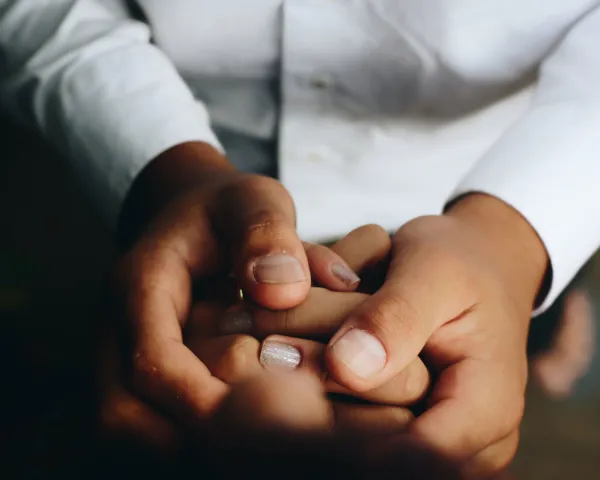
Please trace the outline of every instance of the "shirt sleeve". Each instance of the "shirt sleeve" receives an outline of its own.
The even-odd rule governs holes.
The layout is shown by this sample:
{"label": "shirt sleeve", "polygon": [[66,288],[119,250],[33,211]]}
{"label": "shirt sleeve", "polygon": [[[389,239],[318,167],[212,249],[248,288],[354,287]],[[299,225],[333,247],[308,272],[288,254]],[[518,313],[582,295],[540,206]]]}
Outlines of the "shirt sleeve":
{"label": "shirt sleeve", "polygon": [[168,58],[150,42],[151,35],[148,25],[130,18],[124,0],[0,0],[0,105],[17,121],[38,131],[59,149],[70,163],[78,179],[107,222],[114,227],[124,198],[133,180],[149,161],[168,148],[186,141],[204,141],[222,149],[210,127],[206,107],[196,100]]}
{"label": "shirt sleeve", "polygon": [[476,165],[455,191],[453,198],[471,192],[482,192],[498,197],[518,210],[536,230],[546,247],[553,270],[552,284],[547,296],[535,314],[546,310],[600,245],[600,7],[595,7],[572,28],[541,65],[538,83],[531,108],[491,149]]}

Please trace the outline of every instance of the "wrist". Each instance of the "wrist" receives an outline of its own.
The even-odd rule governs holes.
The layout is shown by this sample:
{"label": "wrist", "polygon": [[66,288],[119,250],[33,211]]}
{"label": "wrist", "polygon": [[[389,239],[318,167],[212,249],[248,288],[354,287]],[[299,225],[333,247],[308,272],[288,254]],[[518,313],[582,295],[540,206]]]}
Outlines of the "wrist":
{"label": "wrist", "polygon": [[449,206],[444,214],[457,219],[474,234],[486,257],[492,264],[516,298],[521,298],[535,306],[538,298],[545,296],[547,284],[551,274],[549,260],[544,244],[532,226],[517,210],[498,198],[486,194],[474,193],[460,198]]}
{"label": "wrist", "polygon": [[209,183],[218,177],[230,174],[236,170],[228,161],[225,156],[212,146],[203,142],[187,142],[172,147],[159,155],[150,162],[135,179],[124,202],[119,219],[117,234],[119,243],[124,246],[131,245],[160,210],[173,199],[193,189]]}

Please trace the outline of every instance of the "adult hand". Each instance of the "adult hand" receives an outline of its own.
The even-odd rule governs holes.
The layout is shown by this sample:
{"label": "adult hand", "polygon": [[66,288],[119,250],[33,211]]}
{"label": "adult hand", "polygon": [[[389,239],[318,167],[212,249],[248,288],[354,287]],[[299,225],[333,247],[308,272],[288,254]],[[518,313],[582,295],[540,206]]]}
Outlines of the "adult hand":
{"label": "adult hand", "polygon": [[117,268],[115,286],[116,316],[123,339],[122,360],[129,368],[134,390],[173,415],[196,422],[205,420],[217,406],[227,391],[226,384],[211,375],[205,365],[184,345],[182,332],[189,315],[194,284],[208,277],[234,273],[239,284],[254,301],[268,308],[277,309],[294,307],[303,301],[311,288],[311,259],[315,279],[331,288],[348,291],[356,287],[358,279],[342,260],[322,247],[310,247],[307,252],[296,235],[294,204],[281,184],[273,179],[239,173],[232,168],[221,154],[206,144],[190,143],[174,147],[152,162],[136,181],[126,202],[121,220],[121,237],[129,249]]}
{"label": "adult hand", "polygon": [[[409,426],[412,435],[451,457],[464,463],[464,472],[473,477],[486,476],[502,470],[512,459],[518,445],[518,428],[523,412],[527,370],[526,345],[530,316],[548,267],[547,255],[541,242],[532,228],[520,214],[499,200],[485,195],[470,195],[452,206],[445,215],[419,218],[400,228],[393,238],[392,257],[388,275],[381,289],[334,324],[316,316],[313,324],[304,323],[302,328],[308,330],[320,329],[322,335],[333,335],[326,353],[326,364],[331,378],[352,391],[365,392],[381,386],[407,368],[420,354],[436,377],[428,402],[428,409]],[[276,326],[281,334],[297,333],[297,326],[280,324]]]}

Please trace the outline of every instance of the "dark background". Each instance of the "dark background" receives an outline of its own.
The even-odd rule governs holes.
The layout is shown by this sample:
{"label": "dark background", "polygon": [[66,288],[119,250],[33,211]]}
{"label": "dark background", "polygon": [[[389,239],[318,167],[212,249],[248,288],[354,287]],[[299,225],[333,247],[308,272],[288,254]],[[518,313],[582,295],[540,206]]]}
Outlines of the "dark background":
{"label": "dark background", "polygon": [[[93,358],[100,315],[100,299],[106,275],[114,258],[114,248],[111,238],[71,180],[69,174],[50,149],[31,135],[0,119],[0,370],[4,379],[0,382],[0,432],[1,478],[91,478],[104,461],[95,454],[97,447],[92,431],[95,396],[93,388]],[[513,468],[518,479],[542,480],[565,479],[597,480],[600,476],[600,371],[597,355],[594,368],[571,399],[559,402],[549,400],[534,386],[530,387],[520,449]],[[536,320],[534,344],[541,347],[546,341],[561,303],[544,318]],[[600,292],[599,261],[594,261],[580,280],[592,292]]]}

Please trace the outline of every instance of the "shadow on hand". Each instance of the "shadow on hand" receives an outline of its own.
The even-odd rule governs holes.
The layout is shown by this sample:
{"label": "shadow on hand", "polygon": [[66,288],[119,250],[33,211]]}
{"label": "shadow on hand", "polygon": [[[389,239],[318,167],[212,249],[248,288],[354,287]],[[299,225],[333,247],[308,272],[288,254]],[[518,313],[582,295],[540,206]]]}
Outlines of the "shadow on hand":
{"label": "shadow on hand", "polygon": [[104,479],[108,473],[111,478],[161,478],[167,475],[171,478],[195,476],[219,479],[242,477],[249,478],[269,478],[284,477],[288,480],[310,478],[378,479],[435,480],[452,480],[461,478],[454,466],[405,436],[367,440],[356,437],[341,437],[331,434],[332,411],[319,383],[315,379],[296,372],[292,374],[277,374],[267,373],[246,383],[235,386],[207,426],[202,438],[186,442],[185,453],[175,459],[148,453],[148,449],[132,449],[133,437],[126,443],[112,444],[112,458],[105,457],[102,467]]}

